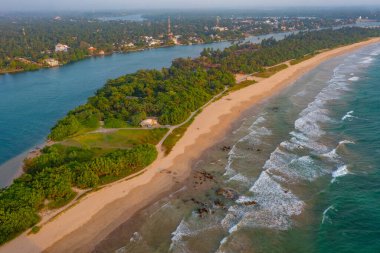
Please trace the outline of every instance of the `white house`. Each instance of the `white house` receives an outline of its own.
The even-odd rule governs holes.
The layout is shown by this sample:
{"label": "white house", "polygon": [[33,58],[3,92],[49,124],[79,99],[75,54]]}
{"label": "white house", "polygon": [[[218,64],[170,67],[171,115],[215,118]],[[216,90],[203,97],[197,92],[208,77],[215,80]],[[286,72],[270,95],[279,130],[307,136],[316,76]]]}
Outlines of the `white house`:
{"label": "white house", "polygon": [[139,124],[143,127],[148,127],[150,128],[158,125],[158,123],[157,119],[153,118],[148,118],[144,120]]}
{"label": "white house", "polygon": [[67,52],[67,51],[69,48],[70,47],[64,44],[58,43],[55,47],[55,52]]}

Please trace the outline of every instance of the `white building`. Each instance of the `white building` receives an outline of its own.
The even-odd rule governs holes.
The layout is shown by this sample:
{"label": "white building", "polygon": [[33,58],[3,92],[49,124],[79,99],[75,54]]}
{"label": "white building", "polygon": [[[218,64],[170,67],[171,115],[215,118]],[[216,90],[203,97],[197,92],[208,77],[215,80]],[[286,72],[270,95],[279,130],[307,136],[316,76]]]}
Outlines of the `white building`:
{"label": "white building", "polygon": [[69,48],[70,47],[64,44],[58,43],[55,47],[55,52],[67,52]]}
{"label": "white building", "polygon": [[157,119],[153,118],[148,118],[144,120],[140,123],[141,127],[148,127],[150,128],[158,125],[158,123]]}

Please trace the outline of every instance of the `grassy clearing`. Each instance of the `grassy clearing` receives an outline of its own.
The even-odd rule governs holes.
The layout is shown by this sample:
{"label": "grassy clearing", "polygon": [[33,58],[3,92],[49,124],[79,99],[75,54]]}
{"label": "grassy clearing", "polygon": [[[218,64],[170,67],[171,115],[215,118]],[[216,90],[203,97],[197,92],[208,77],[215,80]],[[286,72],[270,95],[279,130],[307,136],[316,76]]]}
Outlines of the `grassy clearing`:
{"label": "grassy clearing", "polygon": [[149,144],[156,145],[163,137],[167,133],[168,129],[164,128],[157,128],[153,129],[124,129],[118,130],[114,132],[108,133],[91,133],[78,136],[69,139],[63,142],[64,145],[81,147],[86,148],[95,148],[112,149],[117,148],[121,149],[130,148],[140,144]]}
{"label": "grassy clearing", "polygon": [[262,72],[261,72],[254,74],[254,76],[262,78],[267,78],[275,74],[280,71],[285,69],[289,67],[288,66],[287,64],[281,64],[276,66],[268,68]]}

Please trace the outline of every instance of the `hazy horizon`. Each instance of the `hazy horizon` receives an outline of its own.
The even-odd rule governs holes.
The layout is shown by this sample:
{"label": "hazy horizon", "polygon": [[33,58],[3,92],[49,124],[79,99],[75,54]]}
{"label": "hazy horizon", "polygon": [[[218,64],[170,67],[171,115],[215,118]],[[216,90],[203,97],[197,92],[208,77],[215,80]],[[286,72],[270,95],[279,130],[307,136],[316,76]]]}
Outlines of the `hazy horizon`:
{"label": "hazy horizon", "polygon": [[356,0],[329,0],[311,0],[307,2],[300,0],[290,0],[285,2],[280,0],[252,1],[246,0],[236,0],[231,3],[231,1],[221,0],[223,1],[214,0],[204,1],[200,0],[184,1],[166,0],[162,1],[146,0],[139,1],[137,0],[110,0],[106,1],[98,0],[85,0],[81,1],[71,0],[62,1],[36,0],[15,0],[11,2],[2,3],[1,12],[12,11],[88,11],[111,10],[115,10],[158,9],[225,9],[230,8],[234,9],[249,8],[271,8],[288,6],[303,7],[343,7],[358,6],[362,7],[369,6],[380,6],[378,0],[364,0],[360,1]]}

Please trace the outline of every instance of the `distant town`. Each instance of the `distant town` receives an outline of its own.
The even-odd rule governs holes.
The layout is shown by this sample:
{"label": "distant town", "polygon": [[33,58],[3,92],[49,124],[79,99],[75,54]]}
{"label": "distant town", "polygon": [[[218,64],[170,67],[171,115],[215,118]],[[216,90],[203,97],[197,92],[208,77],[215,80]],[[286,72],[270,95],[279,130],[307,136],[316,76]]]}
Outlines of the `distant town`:
{"label": "distant town", "polygon": [[289,16],[274,16],[252,17],[248,15],[237,16],[221,15],[206,15],[195,17],[170,13],[170,15],[147,16],[140,19],[133,20],[123,19],[124,16],[107,18],[91,17],[81,18],[68,16],[36,17],[13,17],[8,16],[0,17],[0,31],[2,35],[0,39],[0,73],[8,73],[32,70],[48,67],[55,67],[93,56],[101,56],[118,52],[128,52],[160,47],[209,43],[223,41],[240,41],[250,36],[272,33],[319,29],[353,24],[357,22],[364,22],[370,19],[359,16],[350,16],[339,18],[331,18],[312,16],[307,17]]}

